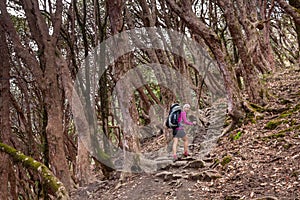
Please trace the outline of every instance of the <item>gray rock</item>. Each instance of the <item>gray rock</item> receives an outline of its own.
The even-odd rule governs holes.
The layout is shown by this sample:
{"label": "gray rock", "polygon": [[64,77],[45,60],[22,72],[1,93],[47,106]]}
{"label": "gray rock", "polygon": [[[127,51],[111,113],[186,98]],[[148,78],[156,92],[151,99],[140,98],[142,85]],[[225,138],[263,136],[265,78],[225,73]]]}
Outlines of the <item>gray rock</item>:
{"label": "gray rock", "polygon": [[203,178],[203,173],[201,172],[196,172],[198,173],[193,173],[189,174],[189,179],[196,181],[198,180],[202,180]]}
{"label": "gray rock", "polygon": [[196,180],[205,181],[209,181],[217,179],[223,177],[219,174],[220,173],[214,170],[208,170],[206,171],[200,172],[196,172],[189,175],[189,177],[191,180],[198,181]]}
{"label": "gray rock", "polygon": [[177,161],[173,163],[172,162],[172,167],[176,167],[177,168],[185,166],[188,162],[189,161]]}
{"label": "gray rock", "polygon": [[197,169],[202,168],[206,165],[205,164],[202,160],[195,160],[190,162],[185,166],[183,167],[186,168],[193,168]]}
{"label": "gray rock", "polygon": [[203,174],[203,181],[209,181],[217,179],[222,177],[220,173],[214,170],[206,170],[208,171],[204,171]]}
{"label": "gray rock", "polygon": [[171,160],[164,160],[160,161],[157,161],[156,165],[157,163],[157,169],[168,169],[173,163],[173,161]]}
{"label": "gray rock", "polygon": [[162,156],[164,157],[160,157],[156,158],[156,161],[160,161],[171,160],[171,158],[167,156]]}

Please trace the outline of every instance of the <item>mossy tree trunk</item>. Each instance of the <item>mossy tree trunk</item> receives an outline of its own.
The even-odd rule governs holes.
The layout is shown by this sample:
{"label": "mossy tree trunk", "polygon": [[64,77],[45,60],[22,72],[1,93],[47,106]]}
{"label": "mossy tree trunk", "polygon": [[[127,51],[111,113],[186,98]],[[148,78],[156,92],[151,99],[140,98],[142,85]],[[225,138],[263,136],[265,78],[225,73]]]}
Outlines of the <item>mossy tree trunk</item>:
{"label": "mossy tree trunk", "polygon": [[41,176],[41,180],[40,181],[58,198],[56,199],[64,200],[68,200],[69,198],[68,192],[65,187],[55,175],[43,164],[35,160],[31,157],[27,156],[13,148],[12,147],[0,142],[0,151],[5,153],[10,156],[9,157],[13,159],[13,161],[21,163],[25,168],[30,169],[37,173]]}
{"label": "mossy tree trunk", "polygon": [[4,1],[1,1],[0,6],[3,24],[6,32],[9,36],[13,44],[14,51],[16,52],[16,57],[21,60],[25,67],[31,70],[39,88],[42,92],[42,97],[45,103],[45,111],[47,114],[47,118],[46,135],[49,146],[49,153],[50,165],[54,173],[58,176],[68,189],[71,189],[71,178],[65,152],[63,120],[63,113],[62,108],[63,102],[61,86],[61,75],[59,74],[61,70],[61,66],[57,64],[60,60],[59,55],[61,54],[57,47],[61,29],[63,4],[61,0],[57,0],[52,6],[55,4],[56,12],[52,13],[54,17],[49,20],[44,17],[37,1],[25,0],[20,3],[24,11],[26,24],[28,23],[30,38],[36,43],[36,47],[39,54],[37,55],[32,54],[30,46],[24,46],[21,40],[21,38],[15,27],[12,18],[7,10],[7,6]]}

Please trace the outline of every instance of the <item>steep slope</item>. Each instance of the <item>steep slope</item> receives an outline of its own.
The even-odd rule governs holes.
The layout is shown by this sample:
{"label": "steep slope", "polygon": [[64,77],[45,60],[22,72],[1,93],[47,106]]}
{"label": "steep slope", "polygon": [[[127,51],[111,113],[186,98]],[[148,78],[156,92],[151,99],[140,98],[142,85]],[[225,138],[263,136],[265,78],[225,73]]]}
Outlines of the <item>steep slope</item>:
{"label": "steep slope", "polygon": [[[117,180],[119,173],[115,173],[115,177],[110,180],[96,182],[84,188],[79,188],[77,192],[73,194],[73,199],[172,199],[266,199],[296,199],[300,197],[300,103],[300,69],[285,69],[265,78],[270,100],[269,104],[264,107],[255,107],[255,112],[248,116],[248,120],[244,125],[219,139],[218,143],[208,155],[199,155],[198,148],[192,148],[192,156],[163,166],[161,170],[153,174],[135,174],[121,183]],[[192,147],[201,147],[201,140],[196,140]]]}

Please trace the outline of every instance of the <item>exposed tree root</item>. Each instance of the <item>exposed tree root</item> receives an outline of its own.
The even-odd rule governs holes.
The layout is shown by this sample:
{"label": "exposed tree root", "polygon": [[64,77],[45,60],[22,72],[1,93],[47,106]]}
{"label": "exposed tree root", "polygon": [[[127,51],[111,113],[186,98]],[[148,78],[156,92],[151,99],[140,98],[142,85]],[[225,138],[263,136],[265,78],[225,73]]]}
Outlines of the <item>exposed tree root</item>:
{"label": "exposed tree root", "polygon": [[238,123],[234,120],[232,120],[230,124],[223,130],[220,136],[221,137],[222,137],[233,130],[234,130],[234,129],[237,125]]}

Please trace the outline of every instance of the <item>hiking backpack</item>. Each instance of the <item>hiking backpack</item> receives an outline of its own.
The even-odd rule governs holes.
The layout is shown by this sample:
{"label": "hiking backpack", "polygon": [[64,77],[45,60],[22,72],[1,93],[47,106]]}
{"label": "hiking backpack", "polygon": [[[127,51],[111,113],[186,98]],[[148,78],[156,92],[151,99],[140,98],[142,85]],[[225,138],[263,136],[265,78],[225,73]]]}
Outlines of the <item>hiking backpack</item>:
{"label": "hiking backpack", "polygon": [[174,128],[172,129],[179,127],[179,124],[178,119],[181,112],[181,108],[178,103],[174,104],[170,107],[170,109],[169,114],[166,122],[166,126],[169,128]]}

